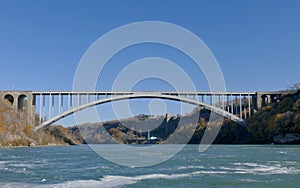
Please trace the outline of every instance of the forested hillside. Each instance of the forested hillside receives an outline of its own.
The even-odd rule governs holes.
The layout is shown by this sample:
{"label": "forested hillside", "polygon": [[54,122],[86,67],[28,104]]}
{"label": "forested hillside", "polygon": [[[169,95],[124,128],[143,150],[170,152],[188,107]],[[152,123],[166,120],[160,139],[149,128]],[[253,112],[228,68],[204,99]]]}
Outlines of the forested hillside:
{"label": "forested hillside", "polygon": [[300,90],[294,91],[286,95],[281,97],[280,102],[273,104],[269,106],[265,106],[262,110],[254,114],[247,122],[247,129],[249,133],[252,136],[255,143],[267,143],[288,144],[286,143],[295,144],[300,144]]}

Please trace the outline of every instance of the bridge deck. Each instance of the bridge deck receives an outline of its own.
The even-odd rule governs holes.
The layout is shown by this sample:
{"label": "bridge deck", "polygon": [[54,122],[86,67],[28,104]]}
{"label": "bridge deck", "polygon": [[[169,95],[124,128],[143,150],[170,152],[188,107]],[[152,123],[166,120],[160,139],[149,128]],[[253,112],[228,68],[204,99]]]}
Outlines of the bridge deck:
{"label": "bridge deck", "polygon": [[177,91],[179,92],[173,91],[161,91],[163,92],[157,91],[35,91],[34,90],[33,95],[88,95],[86,94],[93,95],[122,95],[141,94],[157,94],[157,93],[165,95],[209,95],[207,96],[214,95],[254,95],[257,93],[253,92],[218,92],[194,91]]}

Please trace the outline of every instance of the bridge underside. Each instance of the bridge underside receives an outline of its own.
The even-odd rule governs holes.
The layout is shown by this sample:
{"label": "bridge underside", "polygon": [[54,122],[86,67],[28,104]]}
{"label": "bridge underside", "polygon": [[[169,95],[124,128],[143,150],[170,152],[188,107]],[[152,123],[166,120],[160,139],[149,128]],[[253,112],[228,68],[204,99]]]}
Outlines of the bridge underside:
{"label": "bridge underside", "polygon": [[100,99],[75,107],[73,107],[43,122],[35,128],[37,130],[43,127],[51,124],[59,120],[64,117],[68,116],[74,113],[85,109],[93,106],[102,104],[110,102],[128,99],[149,98],[157,98],[183,102],[194,105],[202,107],[216,113],[233,121],[239,124],[244,126],[245,124],[245,120],[219,107],[202,102],[198,100],[192,99],[186,97],[182,97],[178,95],[171,95],[170,93],[166,94],[151,92],[132,92],[127,94],[112,96]]}

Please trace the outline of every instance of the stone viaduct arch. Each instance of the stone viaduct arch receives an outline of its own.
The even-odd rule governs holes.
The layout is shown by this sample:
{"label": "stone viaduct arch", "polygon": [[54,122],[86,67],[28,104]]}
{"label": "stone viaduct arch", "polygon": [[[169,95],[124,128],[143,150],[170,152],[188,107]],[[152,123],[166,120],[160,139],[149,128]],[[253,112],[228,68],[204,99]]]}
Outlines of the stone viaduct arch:
{"label": "stone viaduct arch", "polygon": [[19,116],[26,119],[26,121],[27,125],[31,125],[34,126],[35,124],[35,99],[31,91],[0,91],[0,100],[7,100],[15,112],[18,113]]}
{"label": "stone viaduct arch", "polygon": [[5,101],[6,99],[12,106],[14,103],[14,97],[10,94],[6,94],[4,97]]}

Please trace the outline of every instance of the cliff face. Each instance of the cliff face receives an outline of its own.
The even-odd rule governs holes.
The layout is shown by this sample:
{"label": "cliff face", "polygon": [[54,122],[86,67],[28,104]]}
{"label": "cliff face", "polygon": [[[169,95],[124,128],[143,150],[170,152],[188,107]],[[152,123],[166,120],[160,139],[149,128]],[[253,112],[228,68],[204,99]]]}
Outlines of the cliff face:
{"label": "cliff face", "polygon": [[11,107],[8,101],[5,101],[0,103],[0,144],[3,145],[15,145],[28,144],[33,143],[31,144],[36,144],[38,143],[27,135],[31,133],[30,132],[31,128],[30,125],[25,125],[26,121],[19,116],[18,115]]}
{"label": "cliff face", "polygon": [[9,102],[8,101],[0,102],[0,146],[4,147],[7,146],[28,146],[45,145],[68,144],[75,144],[80,142],[72,139],[72,135],[67,131],[69,130],[59,126],[47,127],[36,132],[32,130],[34,126],[26,124],[26,119],[21,117],[18,113],[13,110]]}

